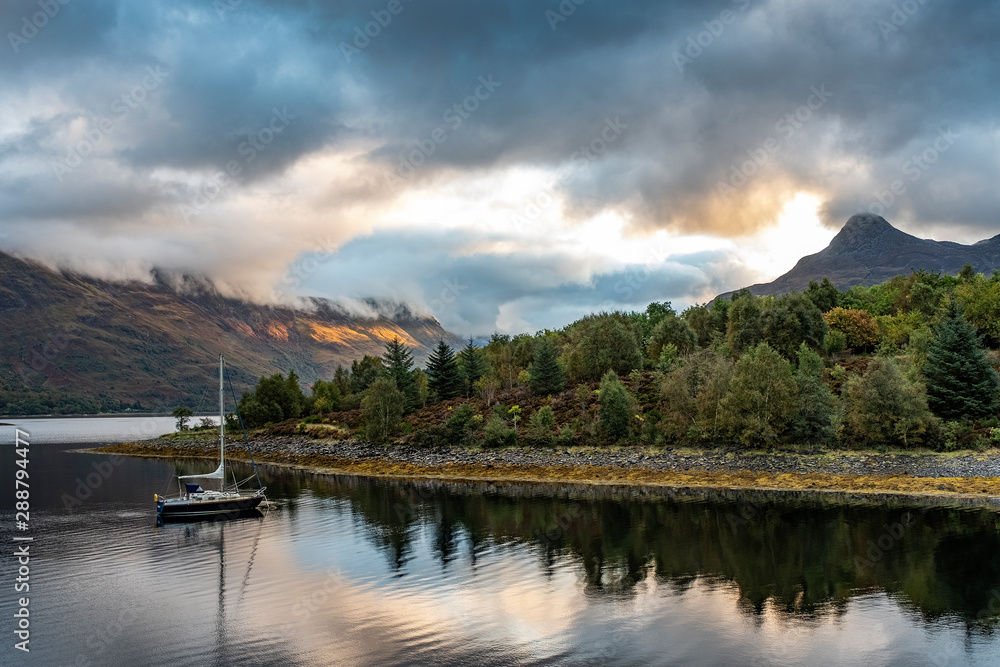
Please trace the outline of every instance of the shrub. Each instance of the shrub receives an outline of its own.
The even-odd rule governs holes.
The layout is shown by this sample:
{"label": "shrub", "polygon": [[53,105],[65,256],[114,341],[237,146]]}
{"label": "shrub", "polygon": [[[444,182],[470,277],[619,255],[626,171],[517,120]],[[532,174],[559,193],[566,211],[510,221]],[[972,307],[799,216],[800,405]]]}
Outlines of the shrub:
{"label": "shrub", "polygon": [[847,342],[845,334],[842,331],[831,329],[824,338],[824,346],[828,355],[836,355],[842,353],[847,346]]}
{"label": "shrub", "polygon": [[553,437],[553,430],[555,426],[555,416],[551,406],[545,405],[535,412],[529,420],[527,434],[530,439],[540,444],[547,445],[551,444]]}
{"label": "shrub", "polygon": [[495,447],[512,446],[516,445],[517,439],[515,431],[511,428],[507,426],[506,422],[497,414],[493,414],[487,422],[484,428],[484,444],[488,447]]}
{"label": "shrub", "polygon": [[475,412],[471,405],[464,403],[458,407],[447,421],[446,425],[449,443],[453,445],[466,445],[470,443],[472,429],[474,425]]}
{"label": "shrub", "polygon": [[616,374],[612,371],[608,371],[601,380],[599,397],[601,426],[606,435],[618,439],[628,435],[630,428],[630,419],[633,412],[633,400],[629,393]]}

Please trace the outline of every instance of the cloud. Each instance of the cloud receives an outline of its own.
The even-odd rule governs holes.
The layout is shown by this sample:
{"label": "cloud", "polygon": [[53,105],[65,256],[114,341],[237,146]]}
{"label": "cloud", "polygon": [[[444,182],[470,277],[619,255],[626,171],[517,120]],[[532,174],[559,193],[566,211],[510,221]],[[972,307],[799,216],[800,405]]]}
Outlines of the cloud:
{"label": "cloud", "polygon": [[[671,300],[679,308],[712,298],[732,281],[749,280],[753,273],[734,265],[731,248],[659,255],[659,262],[625,263],[608,260],[597,261],[561,248],[520,247],[515,238],[507,239],[512,245],[508,252],[465,252],[482,238],[463,231],[378,233],[351,241],[334,254],[316,257],[301,266],[303,293],[334,292],[356,298],[375,293],[416,305],[417,309],[433,313],[446,328],[462,335],[484,335],[496,331],[514,332],[558,328],[594,310],[642,310],[649,302]],[[503,240],[496,234],[494,242]]]}
{"label": "cloud", "polygon": [[[742,0],[706,2],[466,2],[387,0],[150,4],[105,0],[67,3],[32,31],[37,2],[8,2],[0,18],[7,43],[0,48],[0,215],[7,249],[107,276],[148,276],[151,267],[204,275],[261,299],[280,298],[289,265],[316,252],[350,264],[367,280],[308,281],[326,296],[399,296],[431,310],[446,278],[434,266],[448,266],[462,276],[491,275],[482,303],[457,306],[445,318],[470,329],[506,321],[534,325],[610,298],[634,257],[608,258],[606,237],[586,251],[594,226],[611,219],[623,239],[709,235],[722,239],[747,239],[774,227],[788,203],[805,192],[819,201],[822,219],[832,230],[858,210],[873,209],[912,233],[972,241],[995,233],[999,101],[987,84],[999,75],[1000,7],[990,4]],[[666,298],[681,299],[721,281],[664,264],[656,273]],[[375,255],[416,272],[410,285],[397,269],[385,279],[354,250],[374,237],[383,245]],[[746,267],[733,252],[708,264],[727,281],[768,272],[768,266]],[[442,229],[461,232],[462,246],[407,246]],[[436,262],[412,256],[418,247]]]}

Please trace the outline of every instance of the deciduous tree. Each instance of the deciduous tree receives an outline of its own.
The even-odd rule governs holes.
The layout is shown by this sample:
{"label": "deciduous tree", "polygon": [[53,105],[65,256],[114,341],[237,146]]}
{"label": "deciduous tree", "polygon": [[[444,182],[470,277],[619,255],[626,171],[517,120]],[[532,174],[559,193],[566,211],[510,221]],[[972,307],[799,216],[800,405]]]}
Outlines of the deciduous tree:
{"label": "deciduous tree", "polygon": [[746,445],[758,445],[772,442],[783,433],[796,408],[797,389],[790,362],[766,343],[760,343],[743,354],[736,363],[726,396],[721,401],[722,420],[733,437]]}
{"label": "deciduous tree", "polygon": [[849,379],[847,387],[845,420],[853,440],[863,445],[894,445],[911,446],[920,442],[920,437],[932,423],[933,417],[928,408],[926,393],[923,386],[906,378],[898,363],[891,357],[879,356],[872,359],[863,375]]}
{"label": "deciduous tree", "polygon": [[830,328],[841,332],[845,335],[846,346],[857,351],[870,350],[880,341],[880,332],[877,320],[872,314],[865,310],[837,307],[826,313],[824,317]]}
{"label": "deciduous tree", "polygon": [[193,411],[189,408],[185,406],[177,406],[171,414],[176,420],[176,429],[179,431],[183,431],[188,429],[188,421],[193,415]]}
{"label": "deciduous tree", "polygon": [[397,388],[394,378],[383,376],[373,381],[366,391],[362,403],[362,419],[365,425],[366,434],[369,440],[374,443],[383,443],[396,434],[403,415],[404,403],[404,396]]}
{"label": "deciduous tree", "polygon": [[826,443],[832,438],[834,430],[834,421],[836,413],[836,397],[826,383],[822,380],[823,364],[819,355],[803,342],[798,352],[798,366],[794,376],[798,391],[796,409],[791,421],[791,433],[798,441],[812,443],[817,442]]}

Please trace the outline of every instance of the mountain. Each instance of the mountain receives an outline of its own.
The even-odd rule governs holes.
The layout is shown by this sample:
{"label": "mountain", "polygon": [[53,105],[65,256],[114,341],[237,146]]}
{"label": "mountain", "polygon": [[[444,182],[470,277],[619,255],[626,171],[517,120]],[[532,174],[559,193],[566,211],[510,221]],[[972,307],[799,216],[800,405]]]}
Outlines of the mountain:
{"label": "mountain", "polygon": [[860,284],[869,285],[880,283],[896,275],[909,274],[911,270],[920,269],[955,275],[968,263],[978,272],[989,274],[1000,266],[1000,235],[970,245],[919,238],[898,230],[880,216],[864,213],[852,216],[827,247],[818,253],[802,257],[792,269],[772,282],[753,285],[748,288],[754,295],[776,294],[807,289],[810,280],[820,280],[827,276],[840,290]]}
{"label": "mountain", "polygon": [[237,394],[252,385],[260,375],[295,370],[304,383],[331,378],[339,363],[346,366],[363,355],[382,355],[385,342],[397,337],[412,348],[419,365],[441,338],[456,348],[464,343],[432,318],[415,315],[405,305],[368,301],[372,316],[355,316],[331,302],[313,298],[310,310],[263,306],[220,295],[211,283],[187,278],[179,288],[155,273],[153,284],[107,282],[68,272],[55,272],[39,264],[0,253],[0,414],[108,411],[126,409],[162,411],[183,403],[198,411],[214,411],[217,405],[216,378],[218,354],[225,353]]}

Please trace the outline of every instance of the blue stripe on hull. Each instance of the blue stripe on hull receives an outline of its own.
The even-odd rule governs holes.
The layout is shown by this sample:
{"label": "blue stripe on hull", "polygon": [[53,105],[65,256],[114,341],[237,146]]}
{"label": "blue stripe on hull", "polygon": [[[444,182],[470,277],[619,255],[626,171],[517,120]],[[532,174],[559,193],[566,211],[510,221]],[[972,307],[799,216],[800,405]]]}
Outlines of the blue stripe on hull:
{"label": "blue stripe on hull", "polygon": [[209,501],[185,503],[157,503],[157,514],[163,518],[176,518],[203,516],[211,516],[223,514],[230,514],[237,515],[241,512],[255,510],[263,500],[262,495],[248,498],[236,500],[227,500],[215,502]]}

